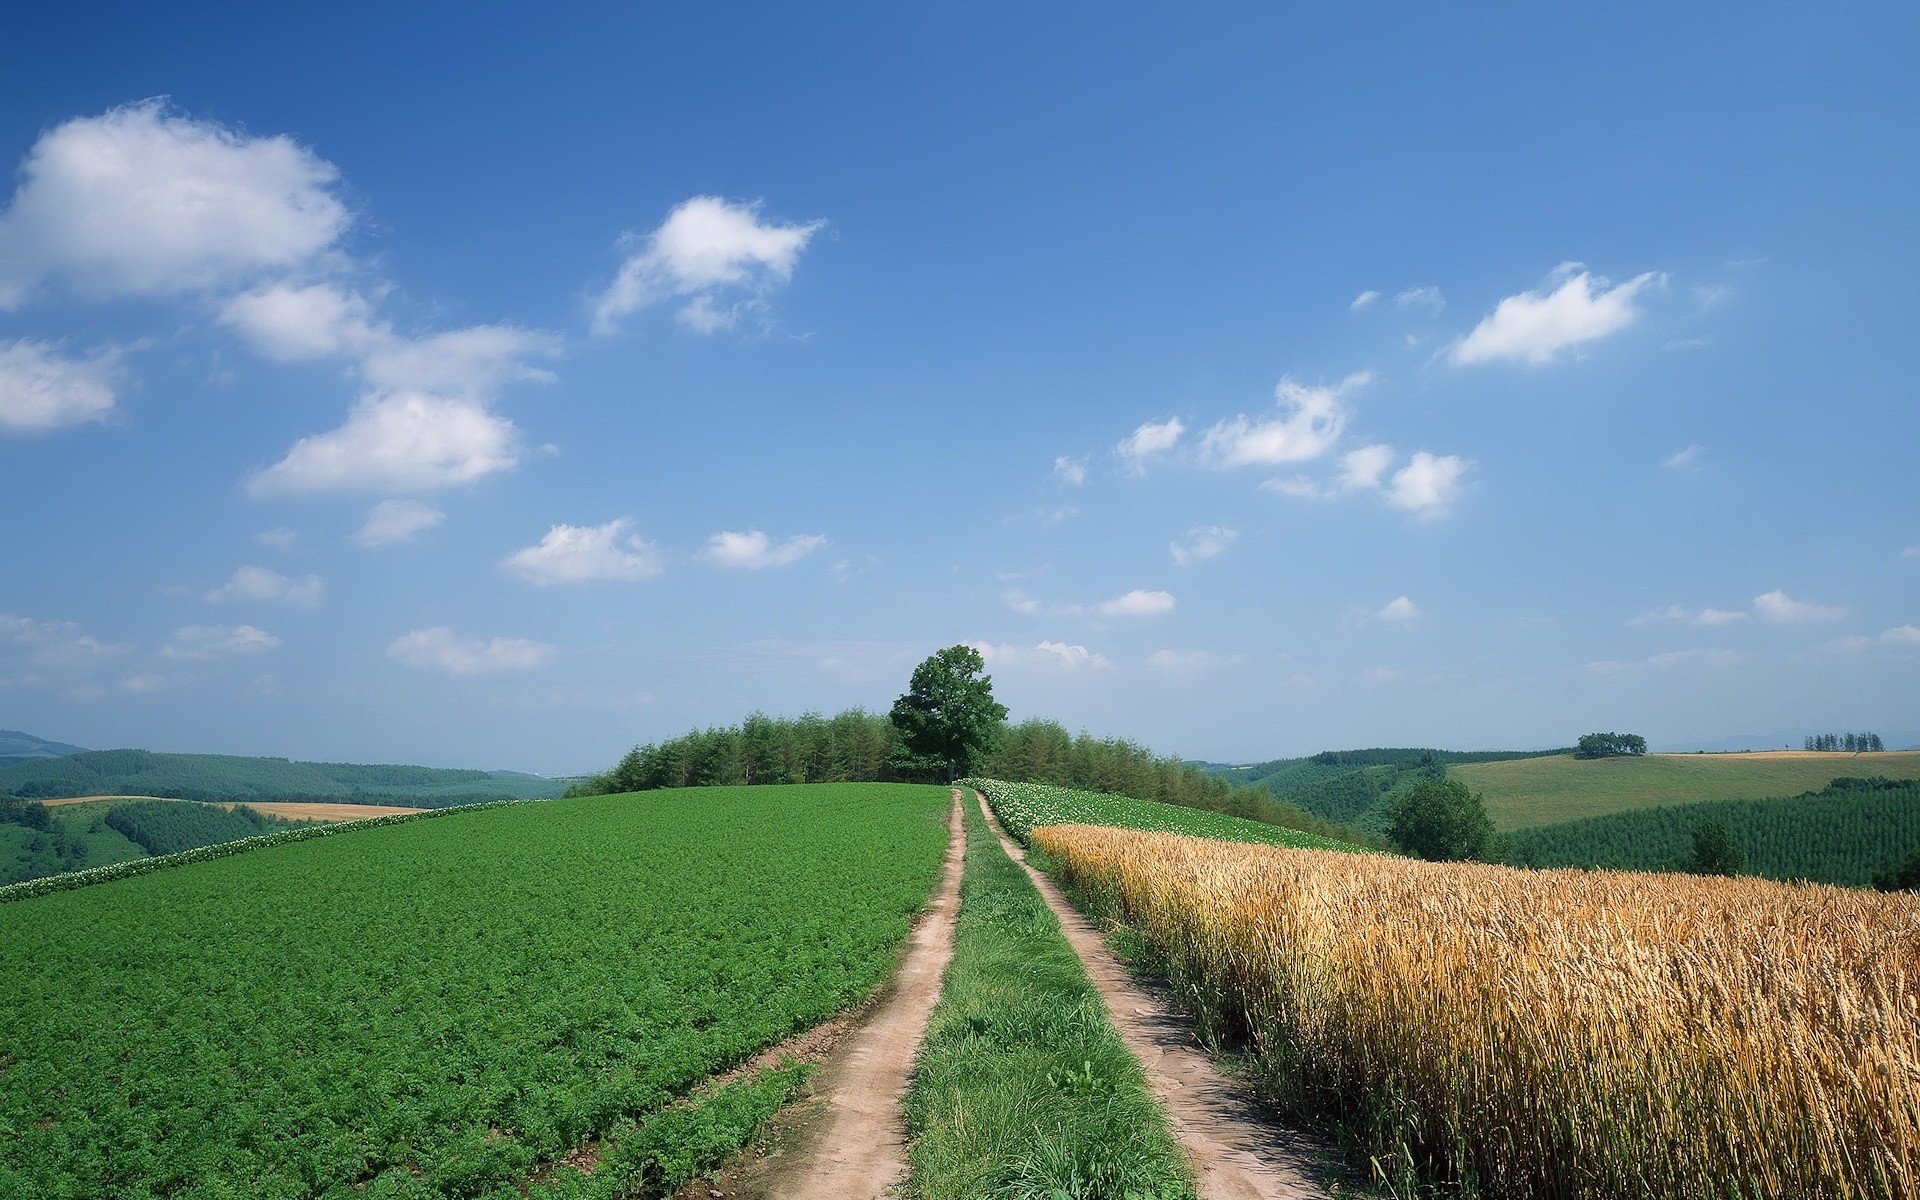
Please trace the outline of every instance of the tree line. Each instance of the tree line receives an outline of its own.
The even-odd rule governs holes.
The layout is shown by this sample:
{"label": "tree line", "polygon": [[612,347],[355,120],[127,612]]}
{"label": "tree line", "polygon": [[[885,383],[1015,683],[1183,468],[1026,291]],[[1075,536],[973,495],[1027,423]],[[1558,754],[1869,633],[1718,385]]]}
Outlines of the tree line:
{"label": "tree line", "polygon": [[1805,740],[1805,750],[1812,751],[1856,753],[1884,751],[1884,746],[1879,734],[1870,732],[1864,733],[1845,732],[1808,735]]}
{"label": "tree line", "polygon": [[1584,759],[1644,755],[1647,751],[1646,739],[1641,735],[1608,732],[1585,734],[1578,738],[1573,757]]}

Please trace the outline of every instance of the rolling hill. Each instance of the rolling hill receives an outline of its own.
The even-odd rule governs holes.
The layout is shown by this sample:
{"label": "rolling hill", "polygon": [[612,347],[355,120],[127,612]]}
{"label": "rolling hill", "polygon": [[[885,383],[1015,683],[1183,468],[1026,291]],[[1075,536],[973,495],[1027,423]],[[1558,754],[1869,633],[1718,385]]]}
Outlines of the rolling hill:
{"label": "rolling hill", "polygon": [[1484,796],[1489,815],[1498,829],[1515,830],[1640,809],[1726,800],[1755,800],[1799,795],[1824,788],[1838,778],[1879,776],[1897,780],[1920,780],[1920,752],[1892,752],[1855,755],[1795,751],[1721,754],[1662,754],[1584,760],[1558,755],[1450,766],[1448,774]]}
{"label": "rolling hill", "polygon": [[48,758],[54,758],[84,752],[84,747],[45,739],[18,730],[0,730],[0,766]]}
{"label": "rolling hill", "polygon": [[403,765],[372,765],[303,762],[277,758],[161,753],[142,750],[105,750],[29,759],[0,767],[0,797],[35,799],[95,795],[116,796],[133,795],[214,801],[311,800],[438,807],[500,799],[540,799],[558,796],[569,783],[515,772],[433,768]]}

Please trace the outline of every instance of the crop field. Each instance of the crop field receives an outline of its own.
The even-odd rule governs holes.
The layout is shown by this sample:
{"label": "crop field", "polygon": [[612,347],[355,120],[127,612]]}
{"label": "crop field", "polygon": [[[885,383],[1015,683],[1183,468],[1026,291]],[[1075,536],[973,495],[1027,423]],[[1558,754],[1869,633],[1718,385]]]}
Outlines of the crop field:
{"label": "crop field", "polygon": [[1792,752],[1783,754],[1663,754],[1583,760],[1564,755],[1450,766],[1447,774],[1484,796],[1488,813],[1498,829],[1509,830],[1657,806],[1789,796],[1820,790],[1839,777],[1880,777],[1920,780],[1920,751],[1861,754]]}
{"label": "crop field", "polygon": [[[747,1079],[698,1106],[672,1106],[699,1083],[865,996],[884,976],[935,879],[945,845],[946,789],[860,784],[689,790],[476,809],[276,846],[0,906],[0,1197],[80,1198],[516,1197],[536,1178],[535,1195],[625,1195],[646,1172],[640,1158],[678,1126],[710,1139],[778,1099],[787,1078]],[[557,1160],[599,1140],[594,1154],[619,1178],[585,1177]]]}
{"label": "crop field", "polygon": [[1401,1176],[1466,1182],[1485,1197],[1793,1197],[1815,1200],[1920,1196],[1920,897],[1736,879],[1606,872],[1539,871],[1266,848],[1078,825],[1036,829],[1033,840],[1095,911],[1123,920],[1158,953],[1212,1028],[1243,1032],[1281,1103],[1338,1121],[1358,1147]]}
{"label": "crop field", "polygon": [[1354,846],[1290,829],[1194,808],[1041,784],[1007,782],[987,779],[960,780],[960,785],[981,791],[1006,829],[1023,843],[1030,842],[1031,831],[1040,826],[1072,823],[1105,825],[1138,830],[1176,833],[1222,840],[1304,848],[1361,850]]}

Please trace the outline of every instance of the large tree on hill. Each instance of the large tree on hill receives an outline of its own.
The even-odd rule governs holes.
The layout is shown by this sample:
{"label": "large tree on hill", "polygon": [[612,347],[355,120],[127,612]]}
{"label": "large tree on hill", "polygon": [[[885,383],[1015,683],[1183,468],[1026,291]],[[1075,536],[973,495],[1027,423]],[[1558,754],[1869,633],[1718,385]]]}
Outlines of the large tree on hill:
{"label": "large tree on hill", "polygon": [[1692,874],[1730,876],[1739,874],[1745,865],[1745,855],[1735,843],[1730,830],[1722,821],[1707,821],[1693,826],[1691,850],[1680,864],[1682,870]]}
{"label": "large tree on hill", "polygon": [[1582,735],[1578,740],[1575,757],[1588,759],[1595,758],[1644,755],[1647,750],[1647,743],[1641,735],[1606,732]]}
{"label": "large tree on hill", "polygon": [[941,774],[948,780],[970,773],[972,767],[992,749],[1007,716],[1007,709],[993,699],[991,678],[983,674],[985,663],[979,651],[967,645],[956,645],[940,650],[915,667],[908,691],[894,703],[889,717],[901,736],[902,752],[895,765],[904,776]]}
{"label": "large tree on hill", "polygon": [[1389,797],[1387,835],[1405,852],[1426,860],[1451,861],[1488,858],[1494,832],[1482,799],[1459,781],[1441,778],[1427,778]]}

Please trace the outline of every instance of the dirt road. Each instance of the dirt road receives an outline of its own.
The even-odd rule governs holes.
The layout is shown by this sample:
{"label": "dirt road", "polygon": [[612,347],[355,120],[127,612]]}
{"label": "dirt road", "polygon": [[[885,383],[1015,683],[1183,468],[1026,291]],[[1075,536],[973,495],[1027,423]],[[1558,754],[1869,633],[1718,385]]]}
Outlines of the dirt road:
{"label": "dirt road", "polygon": [[694,1194],[791,1200],[877,1200],[890,1194],[907,1177],[908,1151],[902,1109],[914,1061],[939,997],[952,951],[965,849],[960,792],[955,789],[949,821],[949,844],[939,884],[928,912],[916,926],[890,987],[821,1069],[813,1085],[814,1095],[777,1116],[773,1150],[763,1157],[737,1165],[713,1181],[694,1187]]}
{"label": "dirt road", "polygon": [[1051,879],[1026,863],[1023,849],[1006,834],[983,799],[974,793],[987,822],[1010,856],[1022,865],[1060,921],[1065,934],[1105,1002],[1121,1038],[1142,1064],[1155,1098],[1167,1114],[1177,1138],[1193,1164],[1201,1200],[1310,1200],[1332,1196],[1327,1181],[1335,1176],[1331,1149],[1269,1123],[1243,1087],[1220,1071],[1191,1030],[1191,1023],[1128,971],[1108,947],[1100,932],[1067,901]]}

